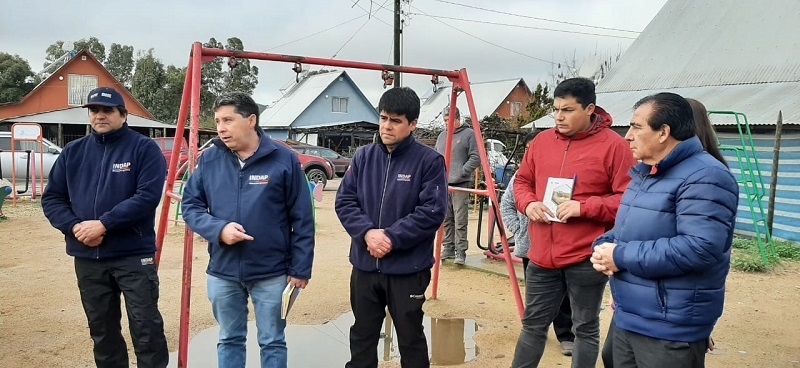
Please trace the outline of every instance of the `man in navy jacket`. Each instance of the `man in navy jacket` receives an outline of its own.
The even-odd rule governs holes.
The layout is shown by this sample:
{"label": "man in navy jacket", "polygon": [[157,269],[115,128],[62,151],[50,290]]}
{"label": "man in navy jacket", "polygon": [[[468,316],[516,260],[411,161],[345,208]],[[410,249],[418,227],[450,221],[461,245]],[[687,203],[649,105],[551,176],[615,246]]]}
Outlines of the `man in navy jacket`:
{"label": "man in navy jacket", "polygon": [[350,284],[351,301],[355,322],[350,331],[351,360],[346,364],[347,368],[378,367],[377,344],[387,305],[397,332],[400,350],[402,367],[429,367],[427,343],[423,328],[423,305],[433,263],[433,244],[436,232],[444,220],[448,198],[446,171],[443,157],[434,150],[416,141],[413,136],[420,110],[420,100],[414,91],[407,87],[389,89],[379,100],[381,142],[361,148],[357,151],[337,193],[335,208],[342,225],[351,237],[350,260],[353,266]]}
{"label": "man in navy jacket", "polygon": [[303,289],[311,277],[314,246],[314,220],[309,186],[296,154],[290,149],[274,142],[260,129],[258,122],[259,110],[252,98],[244,93],[235,92],[218,98],[214,105],[214,116],[219,138],[214,138],[213,146],[202,154],[196,171],[190,176],[182,197],[182,215],[189,227],[208,241],[209,262],[207,288],[214,316],[221,327],[217,347],[219,368],[240,368],[245,366],[248,306],[247,299],[251,297],[254,307],[262,367],[286,368],[287,364],[287,350],[284,331],[287,322],[281,318],[281,295],[288,283]]}
{"label": "man in navy jacket", "polygon": [[632,180],[622,199],[614,228],[599,238],[591,260],[595,269],[611,276],[611,289],[616,306],[613,330],[613,361],[616,368],[649,367],[703,367],[710,334],[723,309],[726,279],[730,264],[730,253],[738,201],[738,184],[726,166],[705,151],[695,132],[692,108],[684,98],[672,93],[659,93],[642,99],[638,102],[626,137],[636,158],[642,161],[630,171]]}
{"label": "man in navy jacket", "polygon": [[120,92],[108,87],[101,87],[90,91],[86,105],[92,130],[92,134],[69,143],[56,160],[42,198],[42,208],[50,223],[65,235],[67,254],[74,257],[75,269],[82,302],[94,345],[95,364],[99,367],[127,367],[129,363],[127,347],[121,332],[120,292],[124,295],[131,335],[139,367],[167,367],[168,353],[162,318],[157,306],[159,286],[154,257],[156,251],[154,225],[155,211],[161,199],[166,172],[166,163],[159,147],[153,140],[128,128],[125,104]]}

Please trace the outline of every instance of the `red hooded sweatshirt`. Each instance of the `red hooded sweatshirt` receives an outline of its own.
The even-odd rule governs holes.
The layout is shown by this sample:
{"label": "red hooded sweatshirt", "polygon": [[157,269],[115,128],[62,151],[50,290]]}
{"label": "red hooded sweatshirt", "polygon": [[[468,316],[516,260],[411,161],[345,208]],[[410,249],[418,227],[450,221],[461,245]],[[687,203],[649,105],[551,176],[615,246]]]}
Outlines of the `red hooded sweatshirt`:
{"label": "red hooded sweatshirt", "polygon": [[554,128],[541,132],[532,142],[524,156],[514,184],[514,195],[518,210],[523,213],[530,203],[540,201],[544,196],[548,178],[575,178],[572,200],[580,201],[580,218],[569,218],[566,223],[552,222],[548,224],[531,221],[529,227],[531,246],[528,256],[531,262],[543,268],[556,269],[579,263],[591,257],[593,241],[613,226],[622,195],[630,181],[629,171],[636,162],[625,139],[611,129],[612,117],[600,107],[596,107],[592,118],[593,122],[589,129],[569,137],[563,135]]}

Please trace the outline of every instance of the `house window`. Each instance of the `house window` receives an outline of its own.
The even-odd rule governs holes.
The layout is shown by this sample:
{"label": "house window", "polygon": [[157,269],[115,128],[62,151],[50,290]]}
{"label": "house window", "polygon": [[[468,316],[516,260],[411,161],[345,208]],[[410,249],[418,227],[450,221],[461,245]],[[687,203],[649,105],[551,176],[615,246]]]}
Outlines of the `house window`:
{"label": "house window", "polygon": [[93,89],[98,87],[98,77],[94,75],[86,75],[68,74],[68,105],[79,106],[85,103],[89,92]]}
{"label": "house window", "polygon": [[348,103],[348,98],[344,97],[333,97],[332,100],[332,112],[334,112],[347,113]]}
{"label": "house window", "polygon": [[511,102],[510,107],[510,114],[513,118],[514,117],[518,115],[522,112],[522,102]]}

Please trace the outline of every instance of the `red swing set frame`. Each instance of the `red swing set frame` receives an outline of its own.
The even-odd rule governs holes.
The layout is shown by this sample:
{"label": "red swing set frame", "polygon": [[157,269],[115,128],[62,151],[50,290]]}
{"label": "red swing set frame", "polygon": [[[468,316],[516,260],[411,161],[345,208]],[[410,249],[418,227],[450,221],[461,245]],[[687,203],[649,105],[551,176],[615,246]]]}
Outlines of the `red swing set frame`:
{"label": "red swing set frame", "polygon": [[[450,100],[450,118],[447,123],[447,135],[445,161],[449,174],[455,111],[459,92],[464,91],[469,108],[470,116],[477,117],[471,88],[466,69],[454,70],[442,70],[351,61],[256,52],[227,50],[203,47],[201,43],[196,42],[192,45],[176,127],[175,138],[184,136],[185,122],[190,116],[188,168],[190,175],[195,166],[198,155],[198,134],[200,110],[201,68],[203,62],[209,62],[217,58],[262,60],[292,63],[296,66],[306,64],[410,74],[429,75],[435,80],[446,76],[453,85]],[[194,238],[192,230],[185,226],[184,235],[181,306],[179,326],[178,367],[186,367],[188,350],[193,243]],[[159,262],[166,234],[170,207],[173,200],[180,201],[181,197],[175,190],[180,149],[180,145],[173,145],[169,166],[162,207],[157,228],[157,245],[156,262]],[[505,233],[500,231],[503,254],[508,271],[511,288],[521,319],[524,309],[514,266]],[[495,209],[500,207],[495,187],[495,179],[490,175],[486,175],[487,189],[479,190],[456,188],[450,187],[450,191],[466,191],[488,198]],[[438,295],[438,285],[441,261],[440,257],[444,230],[440,227],[436,241],[435,256],[436,261],[433,269],[431,299],[436,299]],[[483,173],[491,173],[484,144],[478,144]],[[478,119],[473,119],[472,124],[477,142],[484,142]],[[501,217],[495,219],[500,229],[504,227]]]}

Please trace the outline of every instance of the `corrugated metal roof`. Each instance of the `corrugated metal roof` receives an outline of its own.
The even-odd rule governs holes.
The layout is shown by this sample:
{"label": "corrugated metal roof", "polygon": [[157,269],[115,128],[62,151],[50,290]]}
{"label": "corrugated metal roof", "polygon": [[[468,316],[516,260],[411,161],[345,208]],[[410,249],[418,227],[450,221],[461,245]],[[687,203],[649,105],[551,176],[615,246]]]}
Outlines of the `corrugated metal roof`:
{"label": "corrugated metal roof", "polygon": [[346,72],[342,71],[340,72],[331,72],[313,75],[305,78],[295,85],[282,97],[274,104],[265,109],[260,116],[260,126],[272,128],[279,127],[289,127],[311,104],[326,89],[339,77]]}
{"label": "corrugated metal roof", "polygon": [[[737,1],[719,0],[669,0],[639,36],[597,87],[597,103],[611,113],[616,127],[628,125],[631,117],[633,104],[641,98],[654,93],[668,91],[699,100],[710,110],[730,110],[744,113],[752,125],[774,125],[779,110],[783,110],[784,124],[800,124],[800,51],[796,35],[800,34],[800,0]],[[554,125],[552,116],[546,116],[524,127],[550,128]],[[715,120],[714,125],[726,125],[734,122]]]}
{"label": "corrugated metal roof", "polygon": [[[776,123],[779,110],[783,112],[783,124],[800,124],[800,82],[774,83],[679,88],[667,90],[700,101],[710,110],[731,110],[744,113],[751,125],[768,125]],[[665,91],[666,89],[649,89],[651,90],[598,93],[596,103],[611,114],[614,121],[613,126],[625,126],[629,125],[633,112],[632,107],[636,101],[648,95]],[[553,116],[549,115],[532,122],[538,128],[549,128],[554,126]],[[735,124],[735,121],[714,116],[711,122],[715,125]],[[532,128],[531,123],[522,128]]]}
{"label": "corrugated metal roof", "polygon": [[[471,84],[476,112],[481,119],[493,113],[520,82],[525,83],[522,78],[476,83]],[[445,107],[449,105],[452,85],[440,88],[424,101],[421,107],[418,125],[424,129],[432,125],[445,125],[441,115]],[[459,96],[457,106],[460,111],[462,116],[470,116],[465,94],[463,93]]]}
{"label": "corrugated metal roof", "polygon": [[[66,109],[27,115],[0,120],[0,122],[21,123],[59,124],[70,124],[85,125],[89,124],[87,109],[79,107],[74,107]],[[127,119],[128,125],[132,127],[161,128],[174,128],[177,126],[168,124],[142,117],[129,113]]]}
{"label": "corrugated metal roof", "polygon": [[597,92],[609,92],[760,83],[800,81],[800,48],[797,41],[800,34],[800,1],[793,0],[740,1],[720,0],[669,0],[597,86]]}

